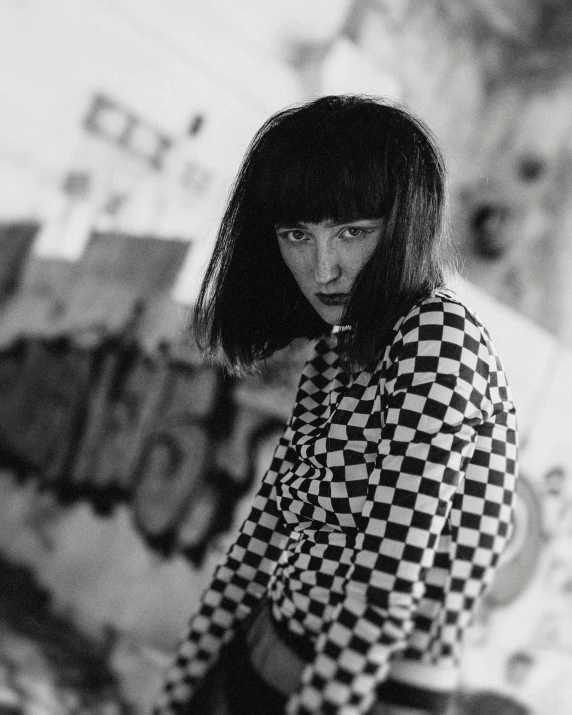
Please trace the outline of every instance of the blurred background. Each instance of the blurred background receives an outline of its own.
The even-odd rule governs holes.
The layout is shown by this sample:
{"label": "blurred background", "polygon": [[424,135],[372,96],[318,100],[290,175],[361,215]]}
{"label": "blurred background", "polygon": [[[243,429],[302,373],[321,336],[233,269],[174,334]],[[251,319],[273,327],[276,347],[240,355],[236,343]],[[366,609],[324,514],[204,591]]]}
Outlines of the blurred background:
{"label": "blurred background", "polygon": [[459,713],[568,715],[572,708],[572,27],[572,2],[563,0],[161,0],[0,0],[0,715],[133,714],[146,713],[162,673],[216,563],[240,523],[292,403],[294,386],[308,346],[298,343],[274,357],[258,377],[233,381],[202,362],[187,333],[189,313],[234,173],[251,136],[274,110],[321,93],[365,92],[403,101],[429,123],[446,153],[451,189],[451,228],[464,270],[457,286],[488,325],[506,364],[519,410],[523,459],[514,536],[497,578],[469,635],[458,706]]}

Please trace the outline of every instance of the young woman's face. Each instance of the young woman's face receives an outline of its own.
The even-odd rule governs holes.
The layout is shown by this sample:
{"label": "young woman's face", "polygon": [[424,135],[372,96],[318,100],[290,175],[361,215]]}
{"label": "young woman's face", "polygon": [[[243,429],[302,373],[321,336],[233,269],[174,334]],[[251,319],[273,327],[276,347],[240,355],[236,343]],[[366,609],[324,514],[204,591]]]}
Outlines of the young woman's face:
{"label": "young woman's face", "polygon": [[384,224],[383,219],[366,219],[341,224],[325,221],[318,223],[299,223],[275,226],[281,255],[303,294],[323,320],[332,325],[340,324],[345,306],[355,278],[372,255],[382,235]]}

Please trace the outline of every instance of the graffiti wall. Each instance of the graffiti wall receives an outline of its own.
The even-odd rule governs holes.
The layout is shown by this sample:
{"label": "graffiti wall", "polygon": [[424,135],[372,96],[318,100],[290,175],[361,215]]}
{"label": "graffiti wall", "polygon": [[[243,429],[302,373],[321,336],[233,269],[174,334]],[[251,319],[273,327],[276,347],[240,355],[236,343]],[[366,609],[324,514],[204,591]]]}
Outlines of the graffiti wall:
{"label": "graffiti wall", "polygon": [[143,712],[151,699],[167,659],[216,562],[243,517],[263,463],[267,463],[289,409],[306,344],[295,345],[276,356],[262,375],[237,382],[203,361],[189,335],[188,308],[173,302],[169,294],[190,245],[186,242],[95,233],[78,264],[31,257],[23,262],[0,309],[0,574],[9,587],[0,598],[0,663],[11,675],[0,688],[0,703],[26,715],[41,706],[46,713],[70,714],[81,706],[91,713]]}
{"label": "graffiti wall", "polygon": [[199,561],[219,510],[230,510],[248,480],[241,473],[239,482],[218,472],[214,458],[217,444],[228,432],[232,407],[229,395],[231,384],[215,369],[201,365],[191,351],[174,353],[168,346],[156,355],[145,355],[129,338],[113,338],[91,348],[79,347],[70,339],[21,339],[0,353],[0,393],[3,409],[0,418],[0,462],[16,472],[21,480],[34,479],[42,490],[51,490],[62,503],[87,500],[98,514],[109,514],[120,501],[128,501],[133,507],[133,520],[145,541],[163,553],[169,554],[177,542],[177,533],[193,498],[209,489],[211,518],[204,519],[204,530],[186,544],[187,552]]}

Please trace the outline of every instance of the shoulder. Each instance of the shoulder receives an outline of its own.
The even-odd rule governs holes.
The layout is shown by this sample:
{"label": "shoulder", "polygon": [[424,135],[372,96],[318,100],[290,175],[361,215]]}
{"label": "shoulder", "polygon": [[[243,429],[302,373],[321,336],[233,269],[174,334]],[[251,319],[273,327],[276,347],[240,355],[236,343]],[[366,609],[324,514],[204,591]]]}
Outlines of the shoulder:
{"label": "shoulder", "polygon": [[381,369],[387,385],[399,386],[403,380],[444,380],[469,389],[486,398],[488,407],[492,411],[514,411],[514,402],[507,375],[500,357],[487,329],[476,313],[453,292],[446,290],[418,301],[397,324],[393,342],[387,349]]}
{"label": "shoulder", "polygon": [[393,345],[418,341],[440,341],[444,340],[457,344],[470,344],[471,340],[481,343],[490,343],[490,337],[485,327],[477,314],[454,293],[448,290],[442,290],[419,301],[397,322],[394,333]]}
{"label": "shoulder", "polygon": [[386,370],[396,369],[399,364],[398,371],[425,371],[433,373],[477,373],[486,379],[493,372],[503,371],[498,354],[484,325],[475,312],[451,291],[439,291],[433,295],[420,300],[397,322],[392,341],[385,354],[382,369]]}

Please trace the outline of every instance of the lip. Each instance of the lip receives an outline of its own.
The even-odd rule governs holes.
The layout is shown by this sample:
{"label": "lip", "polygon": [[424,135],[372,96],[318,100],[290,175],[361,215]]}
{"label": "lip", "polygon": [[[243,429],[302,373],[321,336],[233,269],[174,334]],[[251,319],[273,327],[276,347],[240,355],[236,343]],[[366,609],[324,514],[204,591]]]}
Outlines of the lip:
{"label": "lip", "polygon": [[321,303],[327,306],[338,306],[343,305],[347,302],[349,295],[348,293],[333,293],[329,294],[323,293],[316,293],[315,295]]}

